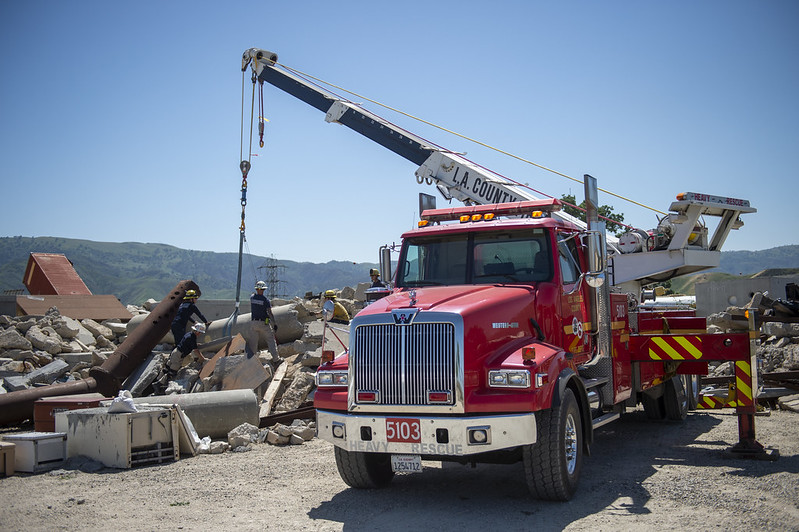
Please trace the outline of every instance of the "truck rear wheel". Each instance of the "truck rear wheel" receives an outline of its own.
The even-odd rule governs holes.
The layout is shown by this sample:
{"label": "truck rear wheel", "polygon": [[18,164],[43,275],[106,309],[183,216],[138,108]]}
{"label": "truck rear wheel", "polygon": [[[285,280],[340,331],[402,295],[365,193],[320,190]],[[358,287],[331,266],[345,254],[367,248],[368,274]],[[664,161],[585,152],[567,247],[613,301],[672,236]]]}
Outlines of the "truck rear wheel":
{"label": "truck rear wheel", "polygon": [[340,475],[346,484],[354,488],[379,488],[387,486],[391,481],[394,475],[392,468],[389,454],[350,452],[335,446],[334,450],[337,467]]}
{"label": "truck rear wheel", "polygon": [[646,393],[642,393],[640,397],[641,403],[647,418],[654,421],[661,421],[666,419],[666,411],[664,395],[660,395],[659,397],[655,398]]}
{"label": "truck rear wheel", "polygon": [[666,382],[663,398],[665,407],[666,417],[670,420],[677,421],[681,421],[686,419],[689,408],[689,398],[683,381],[680,376],[676,376]]}
{"label": "truck rear wheel", "polygon": [[573,391],[566,388],[560,406],[537,413],[538,423],[538,440],[536,444],[525,446],[523,453],[523,461],[528,487],[532,495],[540,499],[558,501],[567,501],[573,496],[577,489],[583,454],[583,439],[581,417]]}

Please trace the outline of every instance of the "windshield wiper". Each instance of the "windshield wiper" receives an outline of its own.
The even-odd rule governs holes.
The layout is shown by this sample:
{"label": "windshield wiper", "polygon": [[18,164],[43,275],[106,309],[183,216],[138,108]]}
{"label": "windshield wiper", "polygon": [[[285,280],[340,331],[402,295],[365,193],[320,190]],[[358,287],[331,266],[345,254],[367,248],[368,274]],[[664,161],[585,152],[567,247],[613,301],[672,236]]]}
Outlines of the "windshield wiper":
{"label": "windshield wiper", "polygon": [[408,281],[403,281],[402,286],[437,286],[444,285],[444,283],[435,281],[427,280],[412,280]]}

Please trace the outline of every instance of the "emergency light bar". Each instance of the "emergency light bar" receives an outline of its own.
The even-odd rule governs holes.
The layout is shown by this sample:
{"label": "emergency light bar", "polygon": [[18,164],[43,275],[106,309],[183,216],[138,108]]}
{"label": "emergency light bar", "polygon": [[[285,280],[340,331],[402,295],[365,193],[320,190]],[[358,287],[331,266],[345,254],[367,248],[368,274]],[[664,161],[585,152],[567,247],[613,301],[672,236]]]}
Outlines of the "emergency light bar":
{"label": "emergency light bar", "polygon": [[530,215],[535,211],[539,211],[548,213],[560,211],[563,205],[560,200],[553,198],[549,199],[533,200],[519,202],[495,204],[488,204],[439,209],[429,209],[422,211],[421,220],[429,223],[436,222],[458,220],[465,220],[478,221],[482,219],[489,220],[497,216],[507,216]]}

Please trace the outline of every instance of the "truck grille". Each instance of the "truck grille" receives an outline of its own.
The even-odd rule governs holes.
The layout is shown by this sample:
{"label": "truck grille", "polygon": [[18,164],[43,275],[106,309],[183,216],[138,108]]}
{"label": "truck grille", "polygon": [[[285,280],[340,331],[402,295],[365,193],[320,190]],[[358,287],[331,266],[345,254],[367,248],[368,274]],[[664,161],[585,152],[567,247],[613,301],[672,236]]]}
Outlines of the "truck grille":
{"label": "truck grille", "polygon": [[455,329],[453,323],[417,323],[410,325],[399,326],[392,324],[364,325],[356,328],[351,357],[356,395],[361,391],[377,392],[375,404],[384,405],[429,405],[428,392],[449,392],[449,403],[436,402],[435,404],[453,404],[455,400],[455,376],[456,352]]}

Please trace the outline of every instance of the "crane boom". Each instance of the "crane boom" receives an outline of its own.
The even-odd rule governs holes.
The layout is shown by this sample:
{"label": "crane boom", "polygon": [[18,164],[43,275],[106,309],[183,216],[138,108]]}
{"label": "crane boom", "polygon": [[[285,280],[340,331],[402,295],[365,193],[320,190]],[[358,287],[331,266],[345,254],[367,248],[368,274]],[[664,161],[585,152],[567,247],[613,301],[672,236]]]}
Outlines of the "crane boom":
{"label": "crane boom", "polygon": [[[275,53],[252,47],[243,53],[242,72],[251,67],[258,80],[272,85],[325,113],[325,121],[344,125],[417,165],[416,179],[434,184],[446,199],[456,199],[468,205],[533,201],[541,199],[530,193],[526,186],[508,179],[481,166],[452,151],[438,146],[380,117],[357,104],[333,94],[280,66]],[[668,280],[673,277],[718,266],[722,246],[730,231],[742,227],[741,214],[757,212],[746,200],[688,192],[678,195],[678,201],[671,204],[669,214],[660,219],[657,228],[649,230],[633,230],[617,238],[608,234],[610,284],[633,293],[639,293],[641,285]],[[551,212],[551,217],[570,222],[584,230],[589,228],[589,224],[563,211]],[[712,235],[703,220],[706,216],[716,217],[720,220]],[[591,231],[604,231],[604,225],[592,225]]]}
{"label": "crane boom", "polygon": [[[427,180],[435,184],[446,198],[453,198],[468,204],[506,203],[542,199],[532,194],[521,185],[479,166],[456,153],[437,146],[367,110],[355,103],[341,98],[278,66],[276,53],[254,48],[244,51],[242,62],[242,71],[251,65],[259,80],[270,84],[325,113],[325,121],[344,125],[419,166],[415,173],[419,180]],[[552,213],[557,218],[567,220],[584,229],[586,223],[564,212]]]}

